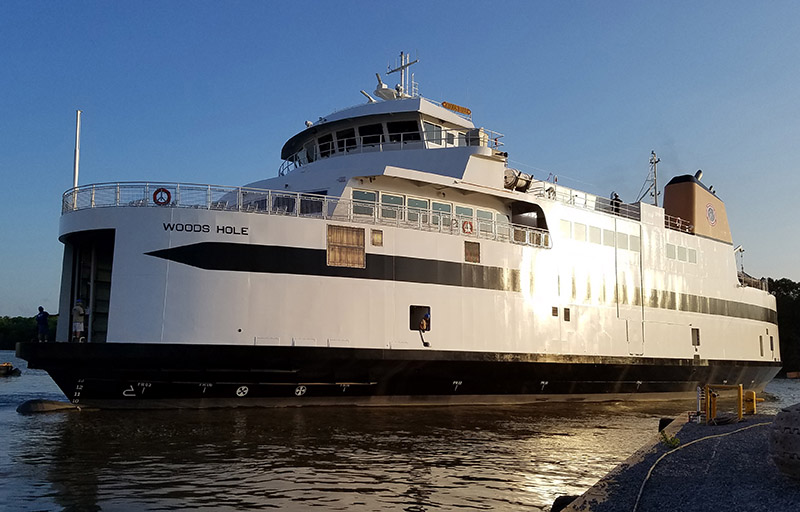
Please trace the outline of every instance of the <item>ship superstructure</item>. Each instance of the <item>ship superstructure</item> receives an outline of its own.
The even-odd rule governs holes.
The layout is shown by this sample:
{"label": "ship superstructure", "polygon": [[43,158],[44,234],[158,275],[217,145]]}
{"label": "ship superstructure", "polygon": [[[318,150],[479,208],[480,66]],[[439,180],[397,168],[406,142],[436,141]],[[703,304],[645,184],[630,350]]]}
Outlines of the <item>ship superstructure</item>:
{"label": "ship superstructure", "polygon": [[[72,402],[103,407],[194,407],[309,404],[513,403],[563,399],[641,399],[694,394],[696,386],[711,382],[739,383],[759,391],[780,369],[775,301],[762,282],[737,274],[734,249],[723,202],[695,175],[677,176],[664,187],[663,208],[645,203],[628,204],[541,180],[509,167],[502,134],[474,125],[469,109],[420,97],[408,72],[410,59],[401,53],[401,83],[392,90],[378,77],[378,88],[361,104],[309,123],[283,145],[279,175],[238,187],[159,182],[110,183],[79,186],[64,193],[60,237],[65,246],[60,311],[65,312],[80,298],[88,308],[86,343],[20,344],[17,353],[35,367],[46,369]],[[69,315],[61,315],[57,340],[70,341]]]}

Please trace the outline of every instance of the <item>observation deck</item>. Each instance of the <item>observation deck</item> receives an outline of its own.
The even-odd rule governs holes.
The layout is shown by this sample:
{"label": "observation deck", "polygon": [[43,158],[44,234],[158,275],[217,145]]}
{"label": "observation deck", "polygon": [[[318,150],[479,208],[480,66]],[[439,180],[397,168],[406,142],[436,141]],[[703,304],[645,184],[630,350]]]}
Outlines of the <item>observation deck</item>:
{"label": "observation deck", "polygon": [[352,200],[331,196],[253,188],[168,182],[118,182],[86,185],[67,190],[62,196],[62,215],[81,210],[122,207],[151,208],[185,208],[259,215],[277,215],[387,226],[504,242],[533,247],[551,248],[551,239],[548,230],[491,220],[404,206],[396,206],[367,201]]}

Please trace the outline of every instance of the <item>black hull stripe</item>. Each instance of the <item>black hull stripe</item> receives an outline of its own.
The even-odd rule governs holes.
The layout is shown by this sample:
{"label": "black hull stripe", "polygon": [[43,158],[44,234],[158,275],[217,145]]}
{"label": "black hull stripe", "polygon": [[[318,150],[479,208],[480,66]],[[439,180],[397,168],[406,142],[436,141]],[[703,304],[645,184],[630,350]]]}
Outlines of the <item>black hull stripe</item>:
{"label": "black hull stripe", "polygon": [[212,242],[194,244],[150,252],[145,254],[208,270],[306,275],[424,283],[517,292],[521,291],[518,270],[463,263],[366,253],[366,268],[333,267],[327,265],[327,251],[318,249]]}
{"label": "black hull stripe", "polygon": [[627,357],[604,357],[413,350],[353,349],[310,347],[270,347],[140,344],[28,344],[17,345],[17,355],[29,362],[29,367],[46,370],[70,400],[77,403],[99,405],[104,401],[146,402],[231,401],[237,405],[257,405],[258,400],[295,400],[301,397],[317,400],[364,401],[383,396],[388,401],[410,397],[417,402],[434,399],[439,402],[468,403],[529,401],[584,396],[609,397],[630,394],[629,399],[639,399],[639,394],[686,394],[707,383],[742,383],[745,388],[759,390],[778,372],[781,363],[744,361],[704,361]]}
{"label": "black hull stripe", "polygon": [[[515,292],[521,291],[519,270],[465,263],[366,253],[366,268],[331,267],[327,263],[327,252],[322,249],[316,249],[217,242],[202,242],[193,244],[149,252],[148,255],[207,270],[304,275],[382,280],[441,285]],[[652,289],[650,297],[645,298],[645,307],[691,312],[762,321],[777,324],[777,311],[755,305],[721,299]],[[624,289],[621,302],[636,306],[642,305],[641,291],[637,288],[629,295]]]}

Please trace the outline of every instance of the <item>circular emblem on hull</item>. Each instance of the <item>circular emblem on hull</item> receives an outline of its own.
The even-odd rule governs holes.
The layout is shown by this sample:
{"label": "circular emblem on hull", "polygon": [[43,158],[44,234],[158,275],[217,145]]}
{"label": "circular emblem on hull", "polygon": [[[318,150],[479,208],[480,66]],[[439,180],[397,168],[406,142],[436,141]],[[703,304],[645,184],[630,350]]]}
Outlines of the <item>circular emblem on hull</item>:
{"label": "circular emblem on hull", "polygon": [[306,386],[302,385],[296,387],[294,394],[299,397],[305,395],[305,394],[307,390]]}
{"label": "circular emblem on hull", "polygon": [[240,397],[243,397],[247,395],[250,389],[246,386],[240,386],[236,391],[236,395]]}
{"label": "circular emblem on hull", "polygon": [[714,208],[712,204],[708,203],[706,207],[706,211],[707,219],[710,225],[713,226],[716,224],[717,220],[716,213]]}
{"label": "circular emblem on hull", "polygon": [[158,205],[165,205],[171,203],[171,194],[169,190],[163,187],[155,190],[153,194],[153,202]]}

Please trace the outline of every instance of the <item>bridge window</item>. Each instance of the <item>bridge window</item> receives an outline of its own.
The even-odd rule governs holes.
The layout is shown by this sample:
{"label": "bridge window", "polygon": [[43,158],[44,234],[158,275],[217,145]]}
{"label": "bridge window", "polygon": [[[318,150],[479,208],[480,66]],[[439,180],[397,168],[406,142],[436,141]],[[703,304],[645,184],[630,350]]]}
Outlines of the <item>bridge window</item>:
{"label": "bridge window", "polygon": [[417,141],[421,140],[418,124],[416,120],[411,121],[402,121],[388,122],[387,127],[390,142],[402,142]]}
{"label": "bridge window", "polygon": [[442,132],[442,127],[428,122],[424,122],[423,126],[425,134],[425,140],[428,142],[434,143],[439,145],[443,145]]}
{"label": "bridge window", "polygon": [[333,151],[333,134],[327,134],[318,138],[320,157],[323,158],[329,157]]}
{"label": "bridge window", "polygon": [[354,127],[349,129],[343,130],[336,132],[337,144],[338,152],[347,152],[356,147],[356,140],[355,131]]}
{"label": "bridge window", "polygon": [[373,124],[369,125],[359,126],[358,131],[362,145],[371,145],[383,143],[383,124]]}
{"label": "bridge window", "polygon": [[303,164],[313,162],[316,160],[316,147],[313,140],[305,144],[304,148],[301,152],[300,158],[300,162]]}

